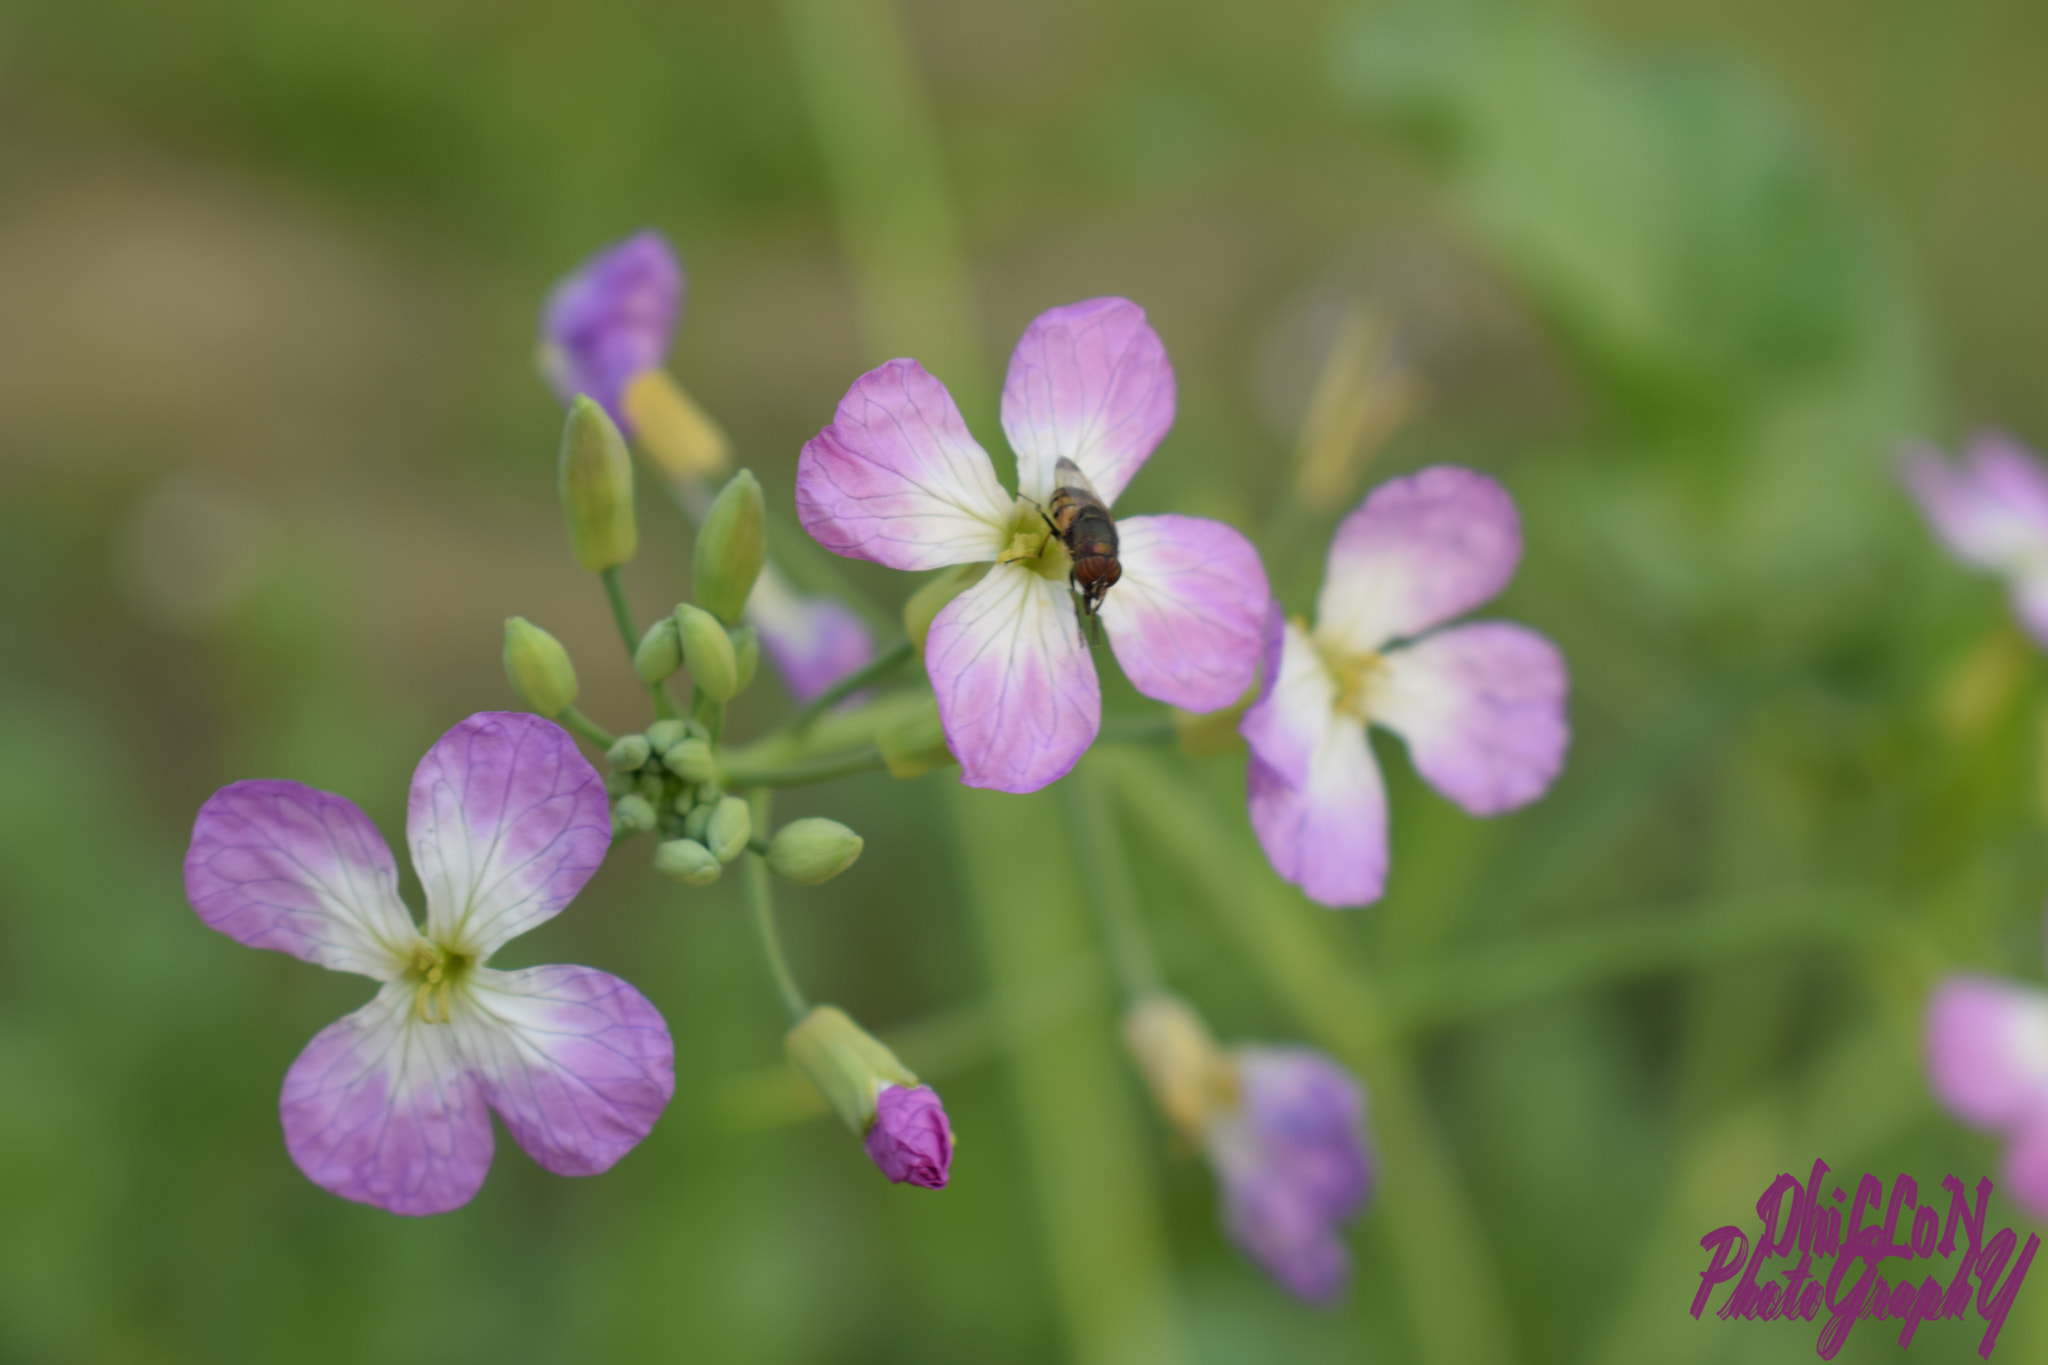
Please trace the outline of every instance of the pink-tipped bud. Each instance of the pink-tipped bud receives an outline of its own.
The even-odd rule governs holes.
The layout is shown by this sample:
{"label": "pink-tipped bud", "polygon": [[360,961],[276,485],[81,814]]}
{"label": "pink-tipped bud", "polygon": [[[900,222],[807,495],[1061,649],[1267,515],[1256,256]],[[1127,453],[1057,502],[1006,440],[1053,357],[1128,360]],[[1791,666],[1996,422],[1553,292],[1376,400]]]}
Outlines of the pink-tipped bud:
{"label": "pink-tipped bud", "polygon": [[930,1087],[922,1085],[910,1088],[884,1083],[877,1092],[875,1117],[866,1135],[865,1146],[869,1157],[892,1183],[909,1183],[926,1189],[942,1189],[947,1183],[954,1145],[952,1131],[940,1099]]}

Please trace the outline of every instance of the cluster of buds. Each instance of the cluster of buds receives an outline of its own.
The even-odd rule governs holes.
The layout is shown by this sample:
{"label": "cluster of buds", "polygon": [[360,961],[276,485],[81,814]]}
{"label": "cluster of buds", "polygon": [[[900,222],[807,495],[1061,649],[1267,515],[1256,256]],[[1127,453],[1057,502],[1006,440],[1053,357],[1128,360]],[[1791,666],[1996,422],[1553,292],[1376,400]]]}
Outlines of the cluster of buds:
{"label": "cluster of buds", "polygon": [[1188,1147],[1205,1155],[1219,1180],[1224,1230],[1249,1257],[1291,1293],[1309,1302],[1328,1303],[1338,1295],[1349,1275],[1349,1257],[1337,1230],[1364,1209],[1374,1184],[1362,1088],[1332,1059],[1308,1048],[1241,1045],[1226,1051],[1218,1047],[1201,1019],[1183,1000],[1156,993],[1135,1003],[1124,1017],[1125,1040],[1163,1117]]}
{"label": "cluster of buds", "polygon": [[[633,653],[633,670],[658,698],[666,698],[671,679],[685,671],[692,686],[688,717],[670,715],[608,744],[606,785],[615,840],[648,833],[659,839],[653,860],[658,871],[688,886],[710,885],[750,846],[783,878],[808,885],[823,882],[848,868],[861,853],[862,839],[839,822],[815,818],[793,821],[768,840],[755,839],[753,812],[745,799],[724,790],[718,765],[725,706],[754,680],[761,652],[757,631],[741,618],[766,561],[765,512],[760,484],[743,469],[729,480],[704,515],[695,546],[693,600],[680,603],[641,634]],[[580,396],[570,405],[560,455],[560,485],[572,550],[583,568],[604,574],[630,559],[636,548],[631,462],[617,427],[602,405]],[[578,691],[575,669],[559,640],[521,617],[506,622],[505,665],[514,688],[533,709],[548,717],[580,722],[573,710]]]}

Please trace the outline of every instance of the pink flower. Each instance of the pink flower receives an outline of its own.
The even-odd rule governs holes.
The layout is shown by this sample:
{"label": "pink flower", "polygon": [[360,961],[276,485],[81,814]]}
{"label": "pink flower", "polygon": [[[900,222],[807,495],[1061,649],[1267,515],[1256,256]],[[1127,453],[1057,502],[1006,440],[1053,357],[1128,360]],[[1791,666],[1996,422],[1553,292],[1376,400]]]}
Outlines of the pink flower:
{"label": "pink flower", "polygon": [[2036,1217],[2048,1218],[2048,993],[1992,977],[1961,975],[1942,980],[1929,1001],[1925,1030],[1926,1058],[1933,1092],[1963,1122],[2007,1137],[2000,1181],[2009,1194]]}
{"label": "pink flower", "polygon": [[603,406],[622,431],[633,430],[622,400],[631,381],[663,365],[682,304],[684,275],[671,247],[661,233],[648,229],[595,253],[554,287],[543,306],[541,364],[545,376],[561,401],[567,404],[581,393]]}
{"label": "pink flower", "polygon": [[503,943],[555,916],[585,884],[607,852],[612,831],[602,782],[561,728],[529,713],[481,713],[456,725],[431,748],[413,775],[407,833],[428,906],[423,928],[399,898],[393,855],[368,818],[348,799],[285,780],[249,780],[223,787],[201,807],[184,867],[188,898],[204,922],[232,938],[381,982],[373,1001],[318,1033],[288,1070],[280,1108],[287,1149],[308,1178],[337,1195],[402,1214],[423,1215],[459,1208],[479,1189],[492,1158],[491,1109],[534,1160],[560,1175],[587,1175],[605,1171],[647,1135],[674,1092],[672,1042],[660,1013],[626,981],[586,967],[548,966],[501,972],[484,964]]}
{"label": "pink flower", "polygon": [[[828,550],[910,572],[989,563],[987,573],[944,607],[932,622],[924,653],[946,738],[968,785],[1015,792],[1037,790],[1068,772],[1099,730],[1101,692],[1068,587],[1069,560],[1043,519],[1059,459],[1072,460],[1107,505],[1112,505],[1169,429],[1175,410],[1175,381],[1162,344],[1135,303],[1106,297],[1054,309],[1033,320],[1013,352],[1001,406],[1001,422],[1017,457],[1020,498],[1003,492],[987,453],[971,438],[947,389],[913,360],[895,359],[856,380],[828,426],[801,452],[796,493],[801,524]],[[1255,676],[1268,587],[1257,553],[1242,535],[1217,521],[1158,514],[1117,520],[1121,576],[1102,601],[1100,615],[1119,663],[1138,692],[1193,711],[1217,710],[1239,697]]]}
{"label": "pink flower", "polygon": [[834,598],[800,594],[771,563],[764,565],[747,602],[747,620],[757,628],[763,648],[796,702],[806,703],[849,674],[869,664],[875,656],[870,632],[859,616]]}
{"label": "pink flower", "polygon": [[1515,506],[1497,482],[1467,469],[1439,465],[1379,486],[1339,527],[1331,546],[1315,627],[1277,622],[1268,646],[1267,693],[1247,711],[1240,728],[1251,748],[1247,790],[1253,824],[1275,870],[1320,903],[1339,907],[1371,903],[1382,894],[1388,859],[1384,788],[1365,731],[1372,723],[1401,734],[1423,779],[1468,812],[1484,816],[1514,809],[1540,796],[1558,773],[1568,742],[1565,666],[1555,646],[1535,631],[1502,621],[1439,626],[1496,595],[1511,577],[1522,550]]}
{"label": "pink flower", "polygon": [[947,1116],[937,1094],[928,1086],[905,1087],[885,1082],[876,1090],[876,1114],[864,1138],[867,1155],[892,1183],[909,1183],[926,1189],[943,1189],[947,1183],[953,1152],[953,1137]]}
{"label": "pink flower", "polygon": [[2018,443],[1996,432],[1973,437],[1959,466],[1950,465],[1936,450],[1922,446],[1907,453],[1900,475],[1947,549],[1964,563],[1999,574],[2008,581],[2014,614],[2034,641],[2048,648],[2048,471]]}
{"label": "pink flower", "polygon": [[1288,1291],[1310,1302],[1327,1303],[1336,1297],[1348,1278],[1350,1259],[1337,1230],[1364,1209],[1374,1182],[1365,1128],[1363,1091],[1346,1070],[1324,1055],[1308,1048],[1243,1046],[1233,1052],[1241,1098],[1238,1107],[1210,1120],[1205,1147],[1221,1182],[1224,1227],[1239,1247]]}

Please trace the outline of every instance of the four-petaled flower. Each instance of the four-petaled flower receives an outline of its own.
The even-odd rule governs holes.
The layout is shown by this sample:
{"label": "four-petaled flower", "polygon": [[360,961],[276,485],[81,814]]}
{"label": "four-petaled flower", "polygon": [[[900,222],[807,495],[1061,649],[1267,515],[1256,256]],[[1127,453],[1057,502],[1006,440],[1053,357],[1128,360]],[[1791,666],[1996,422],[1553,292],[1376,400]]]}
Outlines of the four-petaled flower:
{"label": "four-petaled flower", "polygon": [[561,1175],[604,1172],[647,1135],[674,1092],[672,1042],[663,1017],[631,985],[607,973],[573,965],[501,971],[485,964],[505,942],[556,915],[587,882],[607,852],[612,828],[602,781],[562,729],[524,713],[481,713],[456,725],[427,752],[412,780],[406,830],[428,907],[423,928],[399,899],[396,864],[373,824],[352,801],[288,780],[248,780],[221,789],[202,806],[185,863],[187,894],[203,922],[237,940],[382,982],[372,1002],[321,1031],[288,1069],[280,1107],[288,1152],[309,1178],[335,1194],[402,1214],[430,1215],[466,1204],[481,1185],[492,1157],[491,1109],[536,1162]]}
{"label": "four-petaled flower", "polygon": [[[1175,412],[1175,380],[1161,343],[1136,304],[1106,297],[1050,310],[1029,324],[1011,357],[1000,418],[1017,459],[1020,498],[1003,492],[987,453],[972,439],[947,389],[913,360],[895,359],[857,379],[827,427],[801,452],[796,493],[800,522],[828,550],[909,571],[988,564],[986,574],[946,605],[932,621],[924,653],[945,735],[967,785],[1017,792],[1037,790],[1068,772],[1100,728],[1100,688],[1069,593],[1067,552],[1044,520],[1058,460],[1072,460],[1107,505],[1112,505],[1169,429]],[[1101,603],[1100,615],[1118,662],[1138,692],[1189,710],[1212,711],[1237,700],[1255,677],[1268,586],[1257,552],[1241,534],[1218,521],[1154,514],[1117,520],[1121,577]]]}
{"label": "four-petaled flower", "polygon": [[1366,1135],[1363,1092],[1347,1071],[1323,1054],[1307,1048],[1242,1046],[1232,1051],[1239,1095],[1238,1106],[1210,1118],[1205,1149],[1222,1185],[1222,1217],[1229,1236],[1291,1294],[1311,1302],[1328,1303],[1340,1292],[1349,1274],[1349,1255],[1336,1230],[1362,1211],[1372,1191],[1373,1175]]}
{"label": "four-petaled flower", "polygon": [[1521,551],[1518,517],[1510,497],[1492,479],[1465,469],[1439,465],[1387,482],[1340,524],[1330,549],[1314,627],[1277,621],[1269,639],[1266,694],[1245,713],[1240,729],[1251,747],[1247,795],[1256,832],[1276,871],[1321,903],[1339,907],[1370,903],[1381,896],[1388,862],[1384,787],[1365,732],[1374,723],[1401,734],[1422,777],[1463,809],[1479,816],[1507,811],[1541,796],[1561,767],[1568,740],[1565,667],[1557,649],[1543,636],[1520,625],[1490,621],[1433,629],[1495,596],[1511,578]]}
{"label": "four-petaled flower", "polygon": [[[684,273],[671,247],[661,233],[648,229],[595,253],[556,285],[542,308],[541,369],[564,404],[583,394],[602,405],[620,428],[669,474],[692,517],[701,517],[708,501],[703,460],[678,454],[637,427],[637,417],[650,411],[676,429],[694,432],[705,419],[670,383],[663,368],[682,304]],[[747,620],[757,628],[763,648],[797,702],[806,702],[874,658],[872,637],[862,618],[834,598],[800,594],[772,562],[763,566],[747,604]],[[685,440],[678,450],[703,443]]]}
{"label": "four-petaled flower", "polygon": [[1962,562],[1997,573],[2008,581],[2013,612],[2030,638],[2048,648],[2048,471],[2018,443],[1998,433],[1984,433],[1970,440],[1959,467],[1951,465],[1930,447],[1914,448],[1904,459],[1900,475],[1943,543]]}
{"label": "four-petaled flower", "polygon": [[1926,1015],[1925,1048],[1932,1089],[1939,1100],[1965,1123],[2007,1137],[2000,1183],[2009,1195],[2037,1218],[2048,1218],[2048,992],[1988,976],[1958,975],[1945,978],[1932,994]]}

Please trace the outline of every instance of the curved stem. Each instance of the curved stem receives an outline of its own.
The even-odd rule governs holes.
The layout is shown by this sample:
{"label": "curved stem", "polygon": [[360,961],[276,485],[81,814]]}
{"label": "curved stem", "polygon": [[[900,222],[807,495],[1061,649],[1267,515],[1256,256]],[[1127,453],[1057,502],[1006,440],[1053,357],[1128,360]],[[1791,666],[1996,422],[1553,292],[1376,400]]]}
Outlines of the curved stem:
{"label": "curved stem", "polygon": [[[751,849],[743,855],[744,863],[745,898],[772,978],[783,1003],[793,1022],[799,1022],[810,1013],[809,1005],[786,961],[775,921],[770,876],[764,857]],[[757,826],[765,827],[770,813],[770,794],[764,789],[756,789],[747,795]]]}
{"label": "curved stem", "polygon": [[553,718],[574,734],[588,742],[601,748],[609,749],[616,739],[572,705]]}
{"label": "curved stem", "polygon": [[630,662],[638,651],[639,635],[624,589],[619,567],[614,565],[601,570],[600,575],[614,619],[619,631]]}
{"label": "curved stem", "polygon": [[723,770],[719,775],[721,784],[729,789],[739,787],[786,787],[821,782],[881,768],[886,762],[873,746],[869,745],[857,750],[779,767],[746,768],[734,767]]}
{"label": "curved stem", "polygon": [[861,668],[838,680],[804,707],[790,724],[789,730],[795,735],[802,735],[817,718],[834,705],[866,687],[899,667],[913,656],[914,650],[910,641],[904,638]]}

